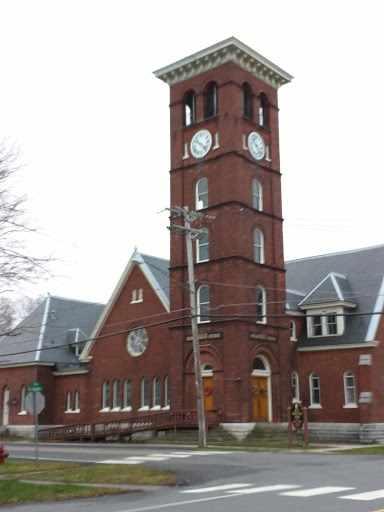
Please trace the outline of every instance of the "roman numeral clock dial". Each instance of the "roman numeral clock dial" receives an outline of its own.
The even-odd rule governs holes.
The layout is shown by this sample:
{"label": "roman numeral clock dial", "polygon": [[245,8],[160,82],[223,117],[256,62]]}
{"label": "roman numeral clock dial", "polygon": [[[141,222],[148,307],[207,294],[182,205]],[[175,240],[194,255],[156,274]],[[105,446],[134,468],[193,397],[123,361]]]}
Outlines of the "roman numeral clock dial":
{"label": "roman numeral clock dial", "polygon": [[207,130],[199,130],[193,137],[190,146],[191,153],[193,157],[197,158],[201,158],[205,156],[211,148],[212,142],[212,138],[211,133]]}
{"label": "roman numeral clock dial", "polygon": [[261,160],[265,155],[265,145],[264,141],[262,137],[259,133],[255,132],[251,132],[248,137],[248,147],[249,151],[253,157],[257,160]]}

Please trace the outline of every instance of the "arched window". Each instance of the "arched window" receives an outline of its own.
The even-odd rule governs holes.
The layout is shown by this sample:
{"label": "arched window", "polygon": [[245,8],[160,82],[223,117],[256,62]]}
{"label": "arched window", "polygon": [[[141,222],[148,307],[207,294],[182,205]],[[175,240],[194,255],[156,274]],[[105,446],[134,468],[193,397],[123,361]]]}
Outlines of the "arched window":
{"label": "arched window", "polygon": [[81,391],[77,390],[75,392],[75,409],[78,413],[80,410],[80,392]]}
{"label": "arched window", "polygon": [[252,186],[252,204],[254,209],[260,211],[262,211],[262,188],[258,181],[254,180],[253,179]]}
{"label": "arched window", "polygon": [[136,290],[132,290],[132,298],[131,302],[137,302],[137,290],[135,289]]}
{"label": "arched window", "polygon": [[260,96],[259,103],[259,125],[261,126],[268,127],[269,122],[268,115],[268,100],[266,96],[262,93]]}
{"label": "arched window", "polygon": [[185,94],[184,101],[184,126],[188,126],[196,122],[195,105],[195,95],[194,91],[190,90]]}
{"label": "arched window", "polygon": [[166,407],[170,407],[170,383],[169,376],[165,376],[164,383],[164,406]]}
{"label": "arched window", "polygon": [[198,322],[201,323],[210,321],[210,291],[209,286],[203,285],[198,288],[197,294],[197,308]]}
{"label": "arched window", "polygon": [[256,357],[255,359],[254,357],[253,363],[252,370],[256,372],[265,371],[267,371],[268,370],[263,359],[260,357]]}
{"label": "arched window", "polygon": [[201,371],[203,376],[205,377],[209,377],[213,376],[213,370],[212,365],[208,363],[205,363],[201,365]]}
{"label": "arched window", "polygon": [[161,404],[161,383],[160,379],[157,375],[153,380],[153,398],[152,407],[156,407],[160,408]]}
{"label": "arched window", "polygon": [[71,411],[72,409],[72,393],[73,392],[69,391],[67,393],[67,400],[66,409],[67,411]]}
{"label": "arched window", "polygon": [[258,263],[264,263],[264,243],[263,234],[259,229],[255,229],[257,230],[254,230],[254,261]]}
{"label": "arched window", "polygon": [[311,401],[310,406],[313,407],[317,407],[321,406],[320,397],[320,381],[319,377],[317,373],[314,372],[310,374],[310,397]]}
{"label": "arched window", "polygon": [[20,397],[20,412],[25,412],[26,410],[25,400],[26,396],[26,387],[24,384],[21,388]]}
{"label": "arched window", "polygon": [[300,400],[299,387],[299,379],[298,375],[296,371],[293,371],[291,375],[291,381],[292,397],[292,401],[295,402],[296,402]]}
{"label": "arched window", "polygon": [[126,408],[131,408],[131,381],[128,379],[127,378],[124,382],[124,386],[123,403],[123,407]]}
{"label": "arched window", "polygon": [[266,293],[264,288],[260,286],[259,285],[256,289],[256,318],[258,323],[266,323]]}
{"label": "arched window", "polygon": [[253,119],[252,98],[252,92],[251,88],[248,83],[244,83],[242,87],[243,101],[243,116],[249,119]]}
{"label": "arched window", "polygon": [[110,387],[109,381],[105,381],[103,382],[102,397],[102,409],[109,409],[109,405]]}
{"label": "arched window", "polygon": [[141,379],[141,408],[149,408],[149,379],[145,377]]}
{"label": "arched window", "polygon": [[143,289],[139,289],[138,292],[138,301],[141,302],[143,301]]}
{"label": "arched window", "polygon": [[209,259],[209,233],[207,229],[202,229],[203,233],[202,233],[197,237],[196,242],[196,261],[199,262],[208,261]]}
{"label": "arched window", "polygon": [[204,107],[204,117],[209,118],[217,115],[218,111],[217,96],[217,84],[214,82],[209,82],[205,89],[204,100],[205,100]]}
{"label": "arched window", "polygon": [[209,207],[208,206],[208,181],[206,178],[202,178],[197,182],[196,187],[196,208],[197,210],[201,209]]}
{"label": "arched window", "polygon": [[356,406],[356,396],[355,379],[354,374],[350,371],[346,371],[344,374],[343,378],[344,382],[344,387],[345,405],[346,407],[351,406]]}
{"label": "arched window", "polygon": [[297,341],[296,332],[296,325],[294,321],[290,321],[290,340],[293,341]]}
{"label": "arched window", "polygon": [[115,379],[113,383],[113,409],[117,409],[120,408],[120,380]]}

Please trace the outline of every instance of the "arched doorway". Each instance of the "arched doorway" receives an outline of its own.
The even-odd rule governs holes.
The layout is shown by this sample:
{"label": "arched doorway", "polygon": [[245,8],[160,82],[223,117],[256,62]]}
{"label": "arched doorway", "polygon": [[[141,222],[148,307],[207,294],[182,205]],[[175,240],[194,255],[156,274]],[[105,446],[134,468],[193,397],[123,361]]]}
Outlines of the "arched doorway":
{"label": "arched doorway", "polygon": [[2,425],[4,426],[8,426],[9,420],[9,403],[10,389],[6,386],[5,388],[4,386],[3,397],[3,406]]}
{"label": "arched doorway", "polygon": [[204,410],[213,410],[213,370],[211,365],[205,362],[202,366],[202,378],[203,382],[204,402]]}
{"label": "arched doorway", "polygon": [[269,364],[266,358],[262,356],[258,356],[253,359],[252,374],[252,394],[253,416],[254,421],[271,421],[271,404],[270,381],[270,375],[271,373]]}

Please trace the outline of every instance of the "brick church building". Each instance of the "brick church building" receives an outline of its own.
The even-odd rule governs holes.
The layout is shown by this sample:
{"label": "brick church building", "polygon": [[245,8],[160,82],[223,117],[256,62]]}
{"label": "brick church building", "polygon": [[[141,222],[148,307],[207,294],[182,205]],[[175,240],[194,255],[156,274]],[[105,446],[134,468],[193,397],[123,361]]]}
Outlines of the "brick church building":
{"label": "brick church building", "polygon": [[189,285],[187,230],[193,235],[192,250],[200,355],[205,410],[216,410],[227,429],[250,429],[257,422],[286,423],[287,409],[294,400],[307,407],[311,431],[320,438],[371,441],[384,440],[384,368],[381,341],[384,337],[382,317],[384,289],[384,245],[284,263],[282,223],[281,177],[279,157],[278,89],[293,77],[233,37],[155,72],[156,77],[170,85],[171,211],[171,261],[139,253],[136,249],[106,306],[50,296],[16,328],[16,335],[0,338],[0,403],[2,428],[24,432],[34,419],[24,411],[29,382],[41,382],[47,402],[39,417],[41,426],[113,421],[166,410],[196,410],[196,393]]}

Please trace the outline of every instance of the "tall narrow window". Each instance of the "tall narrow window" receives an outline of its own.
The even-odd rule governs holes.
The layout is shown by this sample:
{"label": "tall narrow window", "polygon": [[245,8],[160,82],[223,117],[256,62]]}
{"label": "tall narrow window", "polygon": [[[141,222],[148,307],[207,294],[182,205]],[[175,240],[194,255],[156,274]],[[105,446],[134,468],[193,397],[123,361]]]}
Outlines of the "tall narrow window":
{"label": "tall narrow window", "polygon": [[217,101],[217,84],[214,82],[209,82],[205,89],[205,95],[204,114],[205,118],[209,118],[217,115],[218,110]]}
{"label": "tall narrow window", "polygon": [[196,122],[195,109],[195,95],[194,91],[191,90],[186,93],[184,100],[184,126],[188,126]]}
{"label": "tall narrow window", "polygon": [[160,379],[157,375],[153,380],[153,400],[152,407],[156,407],[160,408],[161,404],[161,383]]}
{"label": "tall narrow window", "polygon": [[252,91],[250,86],[246,83],[244,83],[242,88],[243,98],[243,116],[249,119],[253,119],[252,98]]}
{"label": "tall narrow window", "polygon": [[109,409],[109,404],[110,404],[109,400],[110,392],[110,386],[109,381],[105,381],[103,382],[102,397],[102,409]]}
{"label": "tall narrow window", "polygon": [[356,406],[356,398],[355,379],[354,374],[350,371],[348,371],[344,373],[344,385],[345,405],[346,407],[351,406]]}
{"label": "tall narrow window", "polygon": [[120,381],[118,380],[114,380],[113,385],[113,408],[115,409],[120,408]]}
{"label": "tall narrow window", "polygon": [[135,289],[136,290],[132,290],[132,298],[131,302],[137,302],[137,290]]}
{"label": "tall narrow window", "polygon": [[78,413],[80,410],[80,392],[81,391],[77,390],[75,392],[75,409]]}
{"label": "tall narrow window", "polygon": [[321,403],[320,400],[320,381],[319,377],[316,373],[312,372],[310,376],[310,393],[311,403],[310,405],[315,407],[319,407]]}
{"label": "tall narrow window", "polygon": [[196,242],[196,250],[197,254],[196,257],[196,261],[199,262],[208,261],[209,259],[209,233],[207,229],[202,229],[203,233],[202,233],[197,237]]}
{"label": "tall narrow window", "polygon": [[24,384],[21,388],[20,399],[20,412],[25,412],[26,410],[25,400],[26,396],[26,387]]}
{"label": "tall narrow window", "polygon": [[145,377],[141,379],[141,408],[149,408],[149,379]]}
{"label": "tall narrow window", "polygon": [[264,288],[260,286],[259,285],[256,289],[256,314],[257,322],[260,323],[266,323],[266,293]]}
{"label": "tall narrow window", "polygon": [[128,379],[127,378],[124,382],[124,388],[123,403],[123,407],[126,408],[131,408],[131,381]]}
{"label": "tall narrow window", "polygon": [[200,286],[197,292],[197,308],[198,322],[201,323],[210,321],[210,288],[206,285],[202,285],[204,286]]}
{"label": "tall narrow window", "polygon": [[255,230],[254,231],[254,261],[258,263],[264,263],[264,244],[263,235],[261,231],[257,229]]}
{"label": "tall narrow window", "polygon": [[294,321],[291,321],[290,324],[290,340],[293,341],[297,341],[296,334],[296,325]]}
{"label": "tall narrow window", "polygon": [[261,186],[258,182],[258,181],[254,180],[252,183],[252,204],[254,209],[260,211],[262,210],[262,190]]}
{"label": "tall narrow window", "polygon": [[296,371],[293,371],[291,377],[291,381],[292,397],[292,401],[296,402],[300,400],[299,387],[299,379],[298,375]]}
{"label": "tall narrow window", "polygon": [[165,407],[169,407],[170,405],[170,387],[169,376],[166,376],[164,380],[164,405]]}
{"label": "tall narrow window", "polygon": [[72,409],[72,393],[73,392],[69,391],[67,393],[67,400],[66,409],[67,411],[71,411]]}
{"label": "tall narrow window", "polygon": [[143,301],[143,289],[139,289],[138,292],[138,301],[141,302]]}
{"label": "tall narrow window", "polygon": [[259,122],[260,126],[268,127],[269,120],[268,119],[268,101],[266,96],[262,93],[260,96],[259,103]]}
{"label": "tall narrow window", "polygon": [[202,178],[197,182],[196,187],[196,208],[197,210],[201,209],[209,207],[208,206],[208,181],[206,178]]}

